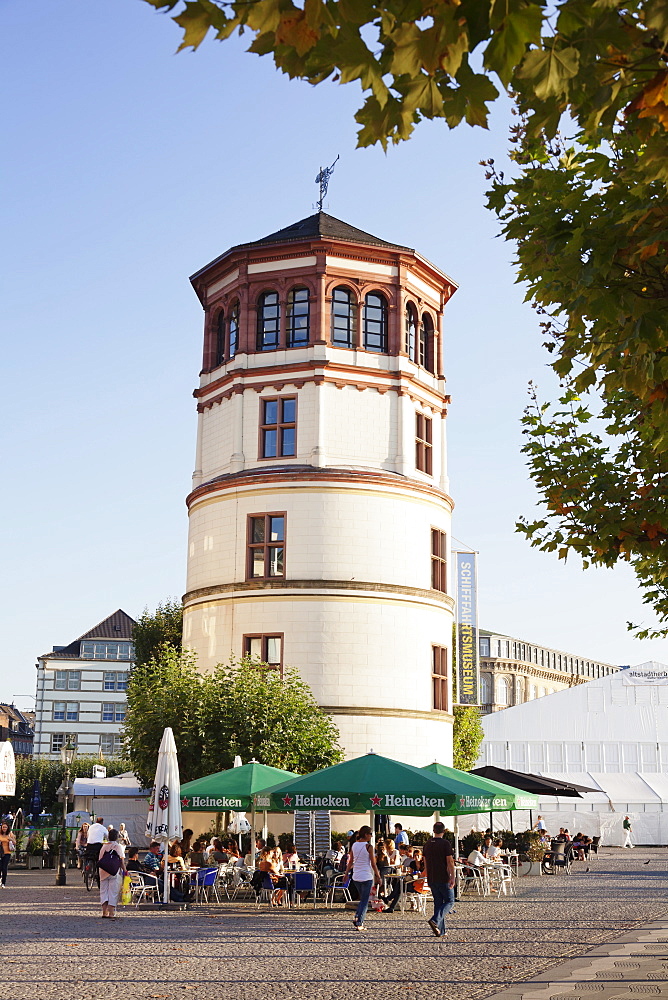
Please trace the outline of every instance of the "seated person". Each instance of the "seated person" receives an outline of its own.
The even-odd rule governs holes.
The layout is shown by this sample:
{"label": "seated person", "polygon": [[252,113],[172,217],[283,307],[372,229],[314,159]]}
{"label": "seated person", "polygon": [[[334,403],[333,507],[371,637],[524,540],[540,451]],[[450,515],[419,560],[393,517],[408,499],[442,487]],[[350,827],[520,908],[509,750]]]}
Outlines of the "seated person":
{"label": "seated person", "polygon": [[491,861],[500,861],[502,852],[503,843],[501,839],[495,839],[485,852],[486,858]]}
{"label": "seated person", "polygon": [[[182,856],[181,848],[178,842],[176,842],[168,846],[167,864],[169,869],[176,870],[186,871],[186,865]],[[161,863],[161,868],[164,868],[164,859]]]}
{"label": "seated person", "polygon": [[580,860],[585,860],[585,853],[584,849],[585,845],[585,839],[582,833],[578,831],[575,835],[572,842],[574,857]]}
{"label": "seated person", "polygon": [[261,852],[258,867],[259,871],[264,872],[268,874],[275,888],[281,890],[277,895],[276,902],[280,904],[283,894],[283,890],[287,888],[287,881],[285,877],[282,873],[282,857],[279,863],[274,849],[269,849],[265,847]]}
{"label": "seated person", "polygon": [[239,849],[235,841],[231,840],[226,846],[226,852],[228,855],[228,860],[230,864],[235,864],[239,862],[243,862]]}
{"label": "seated person", "polygon": [[283,863],[285,867],[295,869],[299,867],[299,857],[294,844],[292,843],[288,845],[288,846],[282,857]]}
{"label": "seated person", "polygon": [[128,872],[145,873],[146,869],[142,863],[138,859],[139,848],[133,846],[126,848],[126,869]]}
{"label": "seated person", "polygon": [[469,854],[467,858],[467,864],[476,868],[482,868],[487,864],[487,860],[483,853],[482,853],[479,845],[478,847],[473,849]]}
{"label": "seated person", "polygon": [[407,871],[414,870],[413,865],[414,865],[413,858],[413,849],[407,844],[399,844],[400,866]]}
{"label": "seated person", "polygon": [[228,854],[224,851],[222,843],[220,839],[216,838],[209,850],[207,860],[208,865],[213,863],[220,864],[228,861]]}
{"label": "seated person", "polygon": [[189,854],[189,860],[192,867],[204,867],[206,864],[206,860],[204,850],[206,843],[205,838],[199,837],[194,843],[192,849]]}
{"label": "seated person", "polygon": [[159,842],[153,841],[150,845],[148,851],[144,857],[143,864],[146,870],[150,872],[157,872],[161,870],[162,866],[162,859],[161,846]]}
{"label": "seated person", "polygon": [[559,833],[556,838],[553,838],[558,842],[569,842],[571,839],[567,829],[563,828],[559,828]]}
{"label": "seated person", "polygon": [[480,849],[482,854],[486,857],[488,856],[488,851],[492,848],[493,844],[492,837],[488,835],[486,835],[483,840],[483,843]]}

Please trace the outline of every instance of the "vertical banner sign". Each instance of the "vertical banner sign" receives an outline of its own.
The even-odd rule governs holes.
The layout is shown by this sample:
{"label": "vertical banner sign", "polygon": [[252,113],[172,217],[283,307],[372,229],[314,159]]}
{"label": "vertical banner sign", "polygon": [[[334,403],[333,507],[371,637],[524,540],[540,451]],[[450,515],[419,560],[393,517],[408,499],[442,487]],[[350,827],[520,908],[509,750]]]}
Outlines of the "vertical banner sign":
{"label": "vertical banner sign", "polygon": [[456,552],[457,638],[457,702],[461,705],[479,705],[478,631],[477,610],[477,554],[470,552]]}

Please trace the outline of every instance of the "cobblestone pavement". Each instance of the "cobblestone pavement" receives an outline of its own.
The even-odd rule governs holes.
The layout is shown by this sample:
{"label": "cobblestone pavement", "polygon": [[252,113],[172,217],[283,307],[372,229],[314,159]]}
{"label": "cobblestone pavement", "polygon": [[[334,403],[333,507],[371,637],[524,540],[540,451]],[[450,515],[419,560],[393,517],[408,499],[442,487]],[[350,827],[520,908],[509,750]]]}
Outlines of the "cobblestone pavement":
{"label": "cobblestone pavement", "polygon": [[[350,913],[341,909],[271,910],[243,902],[166,913],[123,908],[121,920],[101,921],[95,895],[86,893],[75,870],[68,873],[68,887],[54,886],[55,872],[10,872],[10,887],[0,891],[0,1000],[90,1000],[117,994],[124,1000],[174,999],[191,995],[199,1000],[217,1000],[224,996],[254,1000],[357,999],[361,993],[382,1000],[404,996],[425,1000],[438,996],[458,1000],[492,996],[513,986],[603,944],[616,941],[623,951],[608,950],[608,962],[636,962],[634,933],[649,922],[668,919],[668,849],[603,850],[587,875],[580,864],[573,875],[519,879],[517,897],[494,899],[465,898],[450,919],[447,939],[435,939],[419,914],[369,915],[365,934],[354,931]],[[560,975],[557,989],[547,975],[529,987],[535,992],[512,992],[513,1000],[547,1000],[555,995],[570,1000],[580,995],[569,987],[578,977]],[[660,968],[667,935],[653,928],[657,964],[646,977]],[[591,955],[578,974],[601,985]],[[636,978],[634,996],[656,995],[654,986]],[[598,991],[588,988],[581,995],[598,1000]]]}

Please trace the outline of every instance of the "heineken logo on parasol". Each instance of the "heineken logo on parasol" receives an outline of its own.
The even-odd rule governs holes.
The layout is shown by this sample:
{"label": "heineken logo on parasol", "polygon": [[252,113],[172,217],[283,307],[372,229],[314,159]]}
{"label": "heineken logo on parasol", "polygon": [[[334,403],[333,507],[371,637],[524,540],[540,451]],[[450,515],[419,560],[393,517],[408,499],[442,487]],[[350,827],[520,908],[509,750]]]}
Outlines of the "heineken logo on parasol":
{"label": "heineken logo on parasol", "polygon": [[438,797],[431,797],[427,795],[417,795],[413,796],[404,794],[398,795],[389,793],[382,796],[376,795],[372,797],[371,802],[373,806],[384,804],[386,807],[395,808],[405,807],[406,808],[415,808],[437,810],[443,810],[447,809],[448,803],[444,798]]}
{"label": "heineken logo on parasol", "polygon": [[193,796],[185,796],[182,800],[182,805],[185,809],[189,806],[196,809],[202,809],[209,808],[219,810],[238,810],[242,809],[242,803],[241,799],[235,798],[208,796],[193,795]]}
{"label": "heineken logo on parasol", "polygon": [[479,808],[482,812],[492,808],[504,807],[508,804],[506,799],[495,798],[490,802],[489,796],[481,795],[482,796],[467,795],[465,796],[460,796],[459,803],[459,807],[468,809]]}

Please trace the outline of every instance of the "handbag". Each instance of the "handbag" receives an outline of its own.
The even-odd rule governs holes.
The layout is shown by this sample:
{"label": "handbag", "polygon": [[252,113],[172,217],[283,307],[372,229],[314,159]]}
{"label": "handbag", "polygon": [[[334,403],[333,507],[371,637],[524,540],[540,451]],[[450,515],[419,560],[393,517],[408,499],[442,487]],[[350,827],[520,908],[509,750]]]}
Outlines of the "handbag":
{"label": "handbag", "polygon": [[115,876],[121,868],[121,858],[115,850],[114,850],[101,854],[98,861],[98,867],[111,876]]}

